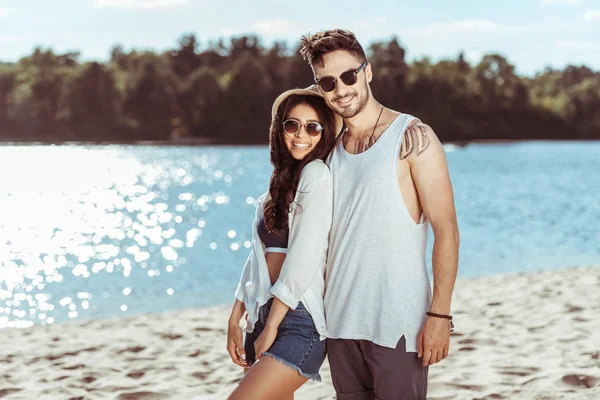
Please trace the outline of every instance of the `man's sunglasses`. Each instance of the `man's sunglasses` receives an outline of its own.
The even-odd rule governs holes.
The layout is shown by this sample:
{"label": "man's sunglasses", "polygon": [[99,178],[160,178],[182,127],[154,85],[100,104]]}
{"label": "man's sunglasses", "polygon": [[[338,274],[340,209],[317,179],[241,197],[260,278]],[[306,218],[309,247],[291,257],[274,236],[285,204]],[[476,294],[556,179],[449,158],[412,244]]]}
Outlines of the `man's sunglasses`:
{"label": "man's sunglasses", "polygon": [[[299,132],[301,125],[300,121],[293,119],[289,119],[283,122],[283,126],[284,132],[290,135],[293,135]],[[304,126],[306,132],[309,136],[314,137],[320,135],[323,131],[323,127],[319,123],[315,122],[307,122]]]}
{"label": "man's sunglasses", "polygon": [[[345,72],[340,75],[340,78],[345,85],[350,86],[356,84],[357,80],[357,74],[366,67],[368,63],[364,62],[358,69],[354,70],[350,70]],[[334,90],[337,83],[337,79],[331,76],[327,76],[316,80],[317,85],[325,92],[330,92]]]}

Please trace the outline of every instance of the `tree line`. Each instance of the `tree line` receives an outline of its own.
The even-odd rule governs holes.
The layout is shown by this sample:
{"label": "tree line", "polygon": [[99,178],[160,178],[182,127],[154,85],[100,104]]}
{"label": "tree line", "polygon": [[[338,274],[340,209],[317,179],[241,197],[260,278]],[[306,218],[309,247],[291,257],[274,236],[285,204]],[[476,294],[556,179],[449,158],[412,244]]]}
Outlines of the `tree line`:
{"label": "tree line", "polygon": [[[66,141],[107,142],[126,142],[201,138],[213,143],[240,144],[267,143],[270,108],[277,95],[288,88],[309,86],[313,80],[312,71],[296,50],[282,41],[265,48],[258,37],[251,35],[208,42],[203,47],[193,33],[181,36],[174,49],[160,53],[133,50],[126,52],[120,44],[112,47],[108,62],[81,62],[79,52],[56,53],[49,49],[38,48],[15,63],[0,63],[0,141],[60,143]],[[474,66],[461,54],[456,58],[435,63],[426,57],[407,64],[405,50],[395,37],[387,41],[372,43],[366,50],[375,74],[371,86],[375,97],[384,105],[416,116],[432,126],[442,141],[464,142],[478,140],[549,139],[600,139],[600,73],[585,66],[569,66],[561,70],[547,68],[533,77],[518,76],[513,65],[501,54],[487,54]]]}

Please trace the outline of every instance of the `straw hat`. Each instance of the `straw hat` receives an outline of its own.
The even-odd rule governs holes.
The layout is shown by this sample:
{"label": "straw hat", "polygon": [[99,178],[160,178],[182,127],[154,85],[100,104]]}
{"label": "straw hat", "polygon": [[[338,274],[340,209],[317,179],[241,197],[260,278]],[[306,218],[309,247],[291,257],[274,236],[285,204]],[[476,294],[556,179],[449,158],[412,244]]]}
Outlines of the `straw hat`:
{"label": "straw hat", "polygon": [[[310,95],[317,96],[323,98],[316,85],[313,85],[309,87],[304,89],[297,88],[288,90],[279,95],[274,102],[272,108],[272,118],[275,118],[279,107],[283,101],[292,95]],[[343,120],[341,116],[340,116],[332,110],[330,111],[334,114],[335,122],[335,136],[337,137],[341,131],[343,126]]]}

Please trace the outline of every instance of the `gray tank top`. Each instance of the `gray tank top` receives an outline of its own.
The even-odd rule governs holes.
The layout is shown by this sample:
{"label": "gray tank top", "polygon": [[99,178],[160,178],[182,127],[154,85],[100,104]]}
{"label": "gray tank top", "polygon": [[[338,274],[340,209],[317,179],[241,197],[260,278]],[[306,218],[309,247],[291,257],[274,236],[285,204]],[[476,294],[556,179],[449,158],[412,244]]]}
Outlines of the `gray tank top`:
{"label": "gray tank top", "polygon": [[417,352],[417,337],[431,303],[431,290],[425,259],[428,230],[428,223],[423,216],[417,225],[413,219],[403,201],[398,181],[398,167],[400,147],[403,134],[414,117],[401,113],[382,134],[375,144],[363,153],[353,154],[346,151],[340,137],[328,161],[333,177],[333,215],[326,272],[325,311],[328,337],[349,339],[368,340],[382,346],[395,348],[403,334],[406,339],[406,351]]}

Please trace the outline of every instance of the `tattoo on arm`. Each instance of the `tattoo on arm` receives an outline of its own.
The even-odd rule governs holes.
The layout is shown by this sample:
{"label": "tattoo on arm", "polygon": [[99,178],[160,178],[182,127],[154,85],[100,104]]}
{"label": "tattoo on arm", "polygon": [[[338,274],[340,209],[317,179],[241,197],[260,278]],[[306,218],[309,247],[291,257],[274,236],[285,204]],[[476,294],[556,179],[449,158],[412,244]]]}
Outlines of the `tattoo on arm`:
{"label": "tattoo on arm", "polygon": [[405,132],[402,141],[400,151],[400,159],[403,159],[415,151],[417,156],[428,148],[430,141],[429,137],[427,136],[426,125],[420,123],[408,128]]}

